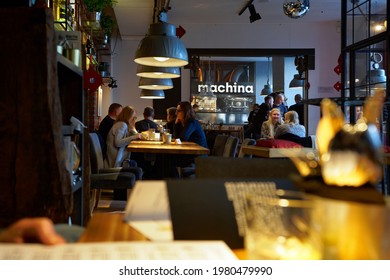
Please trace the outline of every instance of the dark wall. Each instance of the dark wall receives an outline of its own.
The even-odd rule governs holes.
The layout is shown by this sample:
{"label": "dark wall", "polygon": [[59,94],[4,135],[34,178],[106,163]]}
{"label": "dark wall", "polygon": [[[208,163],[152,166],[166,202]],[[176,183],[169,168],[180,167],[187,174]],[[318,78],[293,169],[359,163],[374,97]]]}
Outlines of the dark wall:
{"label": "dark wall", "polygon": [[163,91],[165,92],[165,99],[157,99],[153,100],[153,107],[155,111],[155,118],[158,119],[166,119],[166,109],[170,107],[176,107],[177,105],[181,100],[181,78],[174,78],[176,79],[172,79],[173,83],[173,89]]}

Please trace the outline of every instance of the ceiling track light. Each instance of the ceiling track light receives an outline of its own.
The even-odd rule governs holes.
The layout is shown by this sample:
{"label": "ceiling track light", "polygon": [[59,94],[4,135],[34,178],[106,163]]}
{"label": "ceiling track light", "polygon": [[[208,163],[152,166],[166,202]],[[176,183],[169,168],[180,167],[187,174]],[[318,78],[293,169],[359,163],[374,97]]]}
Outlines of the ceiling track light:
{"label": "ceiling track light", "polygon": [[248,6],[248,8],[250,12],[250,23],[254,23],[253,22],[258,20],[262,18],[261,17],[259,13],[257,13],[255,8],[253,4],[252,4]]}
{"label": "ceiling track light", "polygon": [[246,5],[240,10],[239,15],[243,15],[241,14],[248,8],[250,12],[250,23],[252,23],[257,20],[261,19],[261,17],[259,13],[257,13],[255,8],[253,4],[252,4],[254,0],[249,0]]}

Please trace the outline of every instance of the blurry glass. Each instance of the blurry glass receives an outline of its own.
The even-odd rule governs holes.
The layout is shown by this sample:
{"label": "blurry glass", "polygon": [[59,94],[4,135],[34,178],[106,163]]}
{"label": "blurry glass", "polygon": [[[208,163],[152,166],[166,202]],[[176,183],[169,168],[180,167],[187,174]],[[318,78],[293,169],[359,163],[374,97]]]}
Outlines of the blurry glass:
{"label": "blurry glass", "polygon": [[245,246],[248,255],[248,259],[298,260],[321,259],[321,239],[317,228],[313,221],[312,217],[315,204],[307,197],[303,193],[297,192],[279,190],[271,196],[251,196],[247,197],[247,207],[246,216],[247,228],[245,236]]}

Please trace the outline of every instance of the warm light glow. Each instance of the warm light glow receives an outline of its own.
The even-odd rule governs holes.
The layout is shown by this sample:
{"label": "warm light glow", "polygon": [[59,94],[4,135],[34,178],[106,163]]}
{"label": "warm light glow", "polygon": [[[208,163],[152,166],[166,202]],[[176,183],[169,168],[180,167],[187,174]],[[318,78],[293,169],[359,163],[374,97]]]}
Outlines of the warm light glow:
{"label": "warm light glow", "polygon": [[170,59],[167,57],[154,57],[154,59],[160,62],[164,62]]}
{"label": "warm light glow", "polygon": [[385,29],[386,28],[382,25],[378,24],[379,25],[375,25],[374,29],[376,30],[374,31],[381,31]]}

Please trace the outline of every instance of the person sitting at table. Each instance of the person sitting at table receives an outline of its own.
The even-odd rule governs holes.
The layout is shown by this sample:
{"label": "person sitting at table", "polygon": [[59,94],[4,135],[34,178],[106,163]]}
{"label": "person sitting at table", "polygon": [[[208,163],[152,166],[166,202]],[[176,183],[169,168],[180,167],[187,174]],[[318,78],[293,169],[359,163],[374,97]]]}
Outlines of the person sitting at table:
{"label": "person sitting at table", "polygon": [[269,113],[268,120],[264,122],[263,123],[261,127],[261,138],[264,139],[273,139],[275,134],[275,131],[279,125],[283,124],[283,121],[280,110],[277,108],[272,108]]}
{"label": "person sitting at table", "polygon": [[167,123],[165,125],[165,129],[168,129],[170,133],[173,133],[175,124],[176,117],[176,113],[177,109],[176,107],[171,107],[166,110],[167,114]]}
{"label": "person sitting at table", "polygon": [[153,108],[149,106],[147,107],[145,107],[144,110],[143,115],[144,119],[139,121],[135,123],[135,127],[138,132],[148,131],[149,129],[153,129],[157,130],[158,128],[158,124],[153,121],[154,119],[155,113]]}
{"label": "person sitting at table", "polygon": [[183,101],[178,104],[177,109],[177,115],[174,128],[173,136],[176,140],[178,137],[181,141],[185,141],[194,142],[208,149],[206,138],[204,131],[202,127],[195,117],[195,113],[190,103],[186,101]]}
{"label": "person sitting at table", "polygon": [[106,168],[115,167],[121,167],[126,162],[128,162],[130,167],[132,166],[135,167],[137,163],[130,160],[130,154],[126,148],[127,146],[132,140],[141,139],[141,134],[135,129],[136,113],[135,109],[131,106],[125,106],[122,110],[118,116],[113,126],[109,132],[107,138],[107,156],[104,163]]}
{"label": "person sitting at table", "polygon": [[290,134],[295,135],[299,137],[305,137],[306,135],[306,130],[304,126],[300,124],[299,123],[299,117],[297,112],[293,111],[289,111],[285,114],[285,118],[284,123],[278,126],[275,131],[274,137],[277,138],[288,140],[288,139],[283,138],[283,135]]}

